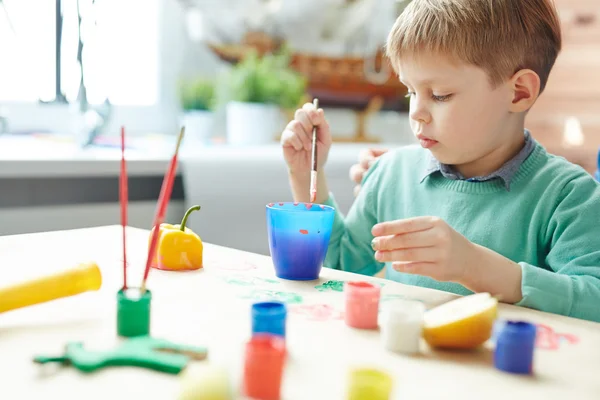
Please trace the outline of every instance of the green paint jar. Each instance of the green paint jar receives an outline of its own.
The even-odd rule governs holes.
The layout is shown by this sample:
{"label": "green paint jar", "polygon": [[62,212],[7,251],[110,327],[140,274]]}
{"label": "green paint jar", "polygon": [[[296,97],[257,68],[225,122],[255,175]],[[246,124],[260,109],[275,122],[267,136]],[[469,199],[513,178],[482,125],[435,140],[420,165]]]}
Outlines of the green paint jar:
{"label": "green paint jar", "polygon": [[150,335],[150,324],[151,302],[152,295],[151,291],[147,290],[142,294],[140,289],[136,288],[129,288],[125,290],[121,289],[117,294],[117,332],[119,336],[126,337],[133,337],[146,335]]}

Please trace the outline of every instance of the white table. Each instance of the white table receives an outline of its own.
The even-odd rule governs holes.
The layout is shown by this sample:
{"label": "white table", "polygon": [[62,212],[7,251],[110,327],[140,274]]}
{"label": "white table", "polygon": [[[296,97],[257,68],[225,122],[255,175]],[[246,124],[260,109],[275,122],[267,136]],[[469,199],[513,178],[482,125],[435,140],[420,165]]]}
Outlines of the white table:
{"label": "white table", "polygon": [[[600,393],[600,324],[558,316],[506,305],[500,307],[500,318],[522,319],[547,325],[559,333],[568,333],[578,337],[578,343],[561,342],[559,349],[536,348],[533,377],[513,376],[496,370],[492,363],[492,353],[489,346],[477,352],[458,353],[432,351],[422,342],[420,355],[411,357],[389,353],[382,347],[378,331],[360,331],[348,328],[342,320],[312,321],[298,311],[297,307],[324,303],[342,312],[343,296],[341,292],[319,292],[314,286],[329,280],[368,279],[385,283],[381,293],[386,299],[392,295],[421,300],[430,307],[455,298],[451,294],[330,270],[323,270],[320,280],[310,282],[264,281],[260,278],[275,279],[270,258],[207,244],[205,248],[205,269],[189,273],[176,273],[154,270],[150,272],[149,287],[153,292],[152,317],[152,335],[173,341],[208,347],[209,355],[207,362],[227,366],[235,389],[239,388],[243,363],[242,350],[250,335],[250,296],[272,292],[293,292],[303,297],[303,304],[290,304],[287,341],[290,358],[284,373],[283,399],[342,399],[346,390],[348,369],[354,366],[372,366],[386,370],[394,376],[394,399],[506,399],[537,398],[547,400],[571,398],[580,400],[597,399]],[[0,237],[0,280],[3,286],[91,260],[97,262],[103,273],[103,287],[97,291],[0,314],[0,399],[39,399],[43,398],[78,399],[175,399],[180,389],[180,377],[137,368],[122,367],[109,369],[86,375],[72,368],[33,364],[32,357],[39,354],[60,354],[66,341],[81,340],[90,349],[113,347],[116,340],[116,292],[121,286],[121,263],[120,226]],[[130,285],[140,282],[146,253],[148,232],[136,229],[128,229],[128,259],[131,263],[129,278]],[[247,282],[248,286],[232,283],[227,279]]]}

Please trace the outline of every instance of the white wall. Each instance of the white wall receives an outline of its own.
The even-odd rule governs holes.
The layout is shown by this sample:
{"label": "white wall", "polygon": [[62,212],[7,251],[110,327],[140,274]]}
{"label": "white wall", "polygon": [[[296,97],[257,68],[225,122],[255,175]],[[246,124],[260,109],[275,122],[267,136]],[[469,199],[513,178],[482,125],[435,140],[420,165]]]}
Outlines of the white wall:
{"label": "white wall", "polygon": [[[120,208],[118,203],[112,204],[95,204],[59,206],[11,208],[0,208],[0,235],[7,235],[82,228],[107,225],[120,225]],[[128,208],[128,225],[144,229],[150,229],[156,209],[156,202],[131,202]],[[180,220],[184,212],[184,205],[182,201],[171,201],[167,212],[166,221],[175,223]]]}

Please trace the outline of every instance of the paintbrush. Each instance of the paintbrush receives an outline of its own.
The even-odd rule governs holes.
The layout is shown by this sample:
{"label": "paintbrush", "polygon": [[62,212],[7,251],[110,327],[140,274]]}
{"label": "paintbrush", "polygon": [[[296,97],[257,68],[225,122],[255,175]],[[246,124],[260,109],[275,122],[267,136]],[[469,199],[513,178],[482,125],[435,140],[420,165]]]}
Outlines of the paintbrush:
{"label": "paintbrush", "polygon": [[146,282],[148,277],[151,264],[155,254],[160,226],[164,219],[167,207],[171,194],[177,166],[178,151],[185,131],[185,127],[182,127],[177,141],[176,148],[168,169],[163,180],[157,208],[157,210],[153,224],[153,228],[143,279],[141,286],[141,294],[145,293],[146,289]]}
{"label": "paintbrush", "polygon": [[[313,125],[312,138],[312,153],[311,162],[312,166],[311,169],[310,192],[310,203],[314,203],[316,201],[317,191],[317,127]],[[318,110],[318,100],[316,97],[313,101],[313,104],[316,110]]]}
{"label": "paintbrush", "polygon": [[128,223],[127,219],[128,197],[128,181],[125,157],[125,128],[121,126],[121,162],[119,186],[120,186],[120,204],[121,214],[122,236],[123,260],[123,290],[127,290],[127,276],[126,237],[126,227]]}

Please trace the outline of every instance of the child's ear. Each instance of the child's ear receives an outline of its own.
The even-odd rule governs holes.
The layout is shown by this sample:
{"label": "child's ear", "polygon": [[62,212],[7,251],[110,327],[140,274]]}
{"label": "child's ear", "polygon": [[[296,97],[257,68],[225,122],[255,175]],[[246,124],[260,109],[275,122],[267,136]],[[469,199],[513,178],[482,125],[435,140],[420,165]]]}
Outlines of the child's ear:
{"label": "child's ear", "polygon": [[510,111],[515,112],[524,112],[530,109],[538,98],[540,90],[540,80],[538,74],[531,70],[527,69],[523,69],[516,72],[510,80],[510,86],[513,94],[512,103],[510,107]]}

